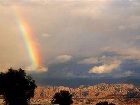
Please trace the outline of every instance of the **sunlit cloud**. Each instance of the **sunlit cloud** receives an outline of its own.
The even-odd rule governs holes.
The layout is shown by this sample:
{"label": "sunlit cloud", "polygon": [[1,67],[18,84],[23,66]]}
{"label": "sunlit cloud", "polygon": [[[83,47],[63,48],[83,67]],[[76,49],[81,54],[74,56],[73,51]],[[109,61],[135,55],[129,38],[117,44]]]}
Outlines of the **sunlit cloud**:
{"label": "sunlit cloud", "polygon": [[95,64],[99,62],[97,61],[99,61],[97,57],[93,58],[95,57],[90,57],[92,58],[87,58],[82,60],[77,63],[80,64]]}
{"label": "sunlit cloud", "polygon": [[115,74],[113,77],[116,78],[121,78],[133,76],[135,73],[134,74],[132,70],[129,70],[125,71],[123,73],[123,71],[120,73]]}
{"label": "sunlit cloud", "polygon": [[100,66],[96,66],[89,70],[89,73],[102,74],[106,73],[110,73],[114,70],[118,68],[121,63],[120,61],[115,61],[114,63],[110,64],[104,64]]}
{"label": "sunlit cloud", "polygon": [[42,36],[43,37],[47,38],[51,37],[51,35],[47,33],[43,33]]}
{"label": "sunlit cloud", "polygon": [[58,63],[65,63],[69,61],[73,58],[71,55],[60,55],[56,57],[55,62]]}
{"label": "sunlit cloud", "polygon": [[28,72],[33,72],[38,73],[47,72],[48,70],[48,68],[46,67],[41,66],[35,69],[34,68],[33,66],[28,66],[23,69],[26,70]]}

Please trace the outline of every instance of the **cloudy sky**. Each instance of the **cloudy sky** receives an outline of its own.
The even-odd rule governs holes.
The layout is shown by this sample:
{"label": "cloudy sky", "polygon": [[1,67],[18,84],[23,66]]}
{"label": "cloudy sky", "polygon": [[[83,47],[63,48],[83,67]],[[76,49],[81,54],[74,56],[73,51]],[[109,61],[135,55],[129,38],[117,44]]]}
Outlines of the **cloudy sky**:
{"label": "cloudy sky", "polygon": [[131,76],[138,77],[140,73],[140,0],[0,0],[0,70],[3,71],[7,68],[13,66],[11,67],[20,68],[18,67],[30,69],[30,59],[27,50],[17,23],[18,18],[14,9],[16,6],[22,17],[28,24],[33,33],[34,41],[38,47],[38,50],[41,52],[40,57],[42,58],[43,66],[46,70],[43,76],[54,77],[90,77],[94,76],[103,77],[113,77],[118,78]]}

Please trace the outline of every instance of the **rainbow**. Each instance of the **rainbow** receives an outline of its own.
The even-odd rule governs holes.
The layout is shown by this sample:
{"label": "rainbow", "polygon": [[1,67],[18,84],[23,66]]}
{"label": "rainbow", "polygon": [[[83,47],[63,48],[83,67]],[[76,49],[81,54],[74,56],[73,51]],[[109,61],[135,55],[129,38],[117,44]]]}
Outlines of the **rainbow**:
{"label": "rainbow", "polygon": [[32,30],[27,21],[22,17],[20,13],[19,8],[15,7],[14,8],[15,13],[18,29],[19,29],[23,39],[25,44],[25,49],[26,47],[30,60],[32,69],[35,70],[40,69],[38,68],[42,67],[42,64],[41,55],[39,51],[35,41],[34,42],[34,38],[33,35]]}

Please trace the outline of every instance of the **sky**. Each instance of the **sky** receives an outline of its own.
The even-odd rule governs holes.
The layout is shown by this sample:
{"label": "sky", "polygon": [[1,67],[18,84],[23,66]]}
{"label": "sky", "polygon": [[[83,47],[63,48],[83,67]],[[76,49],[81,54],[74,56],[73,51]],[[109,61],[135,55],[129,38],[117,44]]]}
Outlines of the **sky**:
{"label": "sky", "polygon": [[[135,77],[139,77],[140,71],[140,0],[0,0],[0,66],[0,70],[3,71],[10,67],[17,68],[21,68],[25,69],[29,72],[37,74],[37,77],[41,79],[48,77],[53,78],[75,78],[98,77],[108,77],[117,78],[128,77],[132,76]],[[29,53],[28,48],[30,48],[27,43],[31,42],[32,41],[37,50],[39,53],[38,55],[41,60],[41,65],[36,69],[32,67],[32,59]],[[26,41],[23,32],[20,25],[23,24],[23,20],[27,24],[31,32],[32,36],[31,40]],[[32,53],[36,53],[36,50],[32,52]],[[35,60],[38,57],[34,56]]]}

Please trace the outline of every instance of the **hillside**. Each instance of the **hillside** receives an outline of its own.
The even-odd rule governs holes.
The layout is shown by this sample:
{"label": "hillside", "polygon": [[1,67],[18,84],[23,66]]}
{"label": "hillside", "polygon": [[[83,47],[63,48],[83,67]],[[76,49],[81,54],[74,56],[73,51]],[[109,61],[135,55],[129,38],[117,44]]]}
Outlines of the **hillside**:
{"label": "hillside", "polygon": [[56,87],[54,86],[38,87],[35,92],[35,97],[30,101],[33,103],[50,103],[52,98],[55,93],[61,90],[66,90],[73,94],[74,96],[73,95],[74,104],[80,104],[84,103],[89,104],[94,104],[100,101],[107,101],[115,103],[117,105],[139,105],[140,103],[140,99],[139,101],[140,95],[140,88],[135,86],[131,84],[107,84],[103,83],[101,84],[90,86],[81,86],[77,88],[72,88],[61,86]]}

